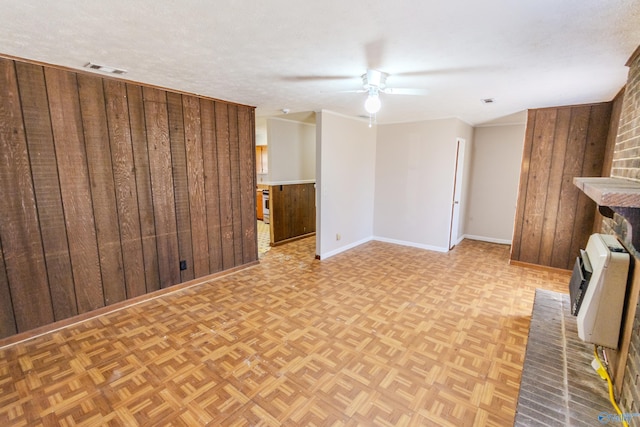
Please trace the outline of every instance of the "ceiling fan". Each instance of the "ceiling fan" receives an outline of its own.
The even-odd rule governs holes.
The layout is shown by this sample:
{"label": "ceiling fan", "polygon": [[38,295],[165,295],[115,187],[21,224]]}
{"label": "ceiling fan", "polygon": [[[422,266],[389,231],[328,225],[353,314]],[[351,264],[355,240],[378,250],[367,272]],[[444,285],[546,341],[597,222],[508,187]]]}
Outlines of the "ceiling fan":
{"label": "ceiling fan", "polygon": [[[376,120],[375,116],[381,107],[380,94],[391,95],[426,95],[430,92],[424,89],[412,88],[396,88],[387,86],[387,79],[391,74],[379,70],[378,68],[384,65],[383,56],[385,41],[382,39],[378,39],[365,44],[364,48],[367,65],[367,69],[365,73],[361,75],[362,85],[361,89],[346,90],[342,90],[332,93],[367,93],[368,95],[365,101],[365,109],[369,115],[369,127]],[[325,76],[313,75],[308,76],[295,76],[287,77],[287,80],[301,81],[320,80],[335,80],[352,79],[354,76],[346,75]],[[411,71],[392,75],[405,76],[420,76],[433,74],[434,70],[427,70],[423,71]]]}
{"label": "ceiling fan", "polygon": [[390,94],[409,95],[425,95],[429,92],[423,89],[405,88],[391,88],[386,85],[386,81],[389,74],[375,69],[369,69],[361,76],[363,85],[362,89],[342,91],[343,92],[369,93],[364,105],[367,112],[372,116],[376,114],[381,108],[380,94],[382,93],[392,95]]}

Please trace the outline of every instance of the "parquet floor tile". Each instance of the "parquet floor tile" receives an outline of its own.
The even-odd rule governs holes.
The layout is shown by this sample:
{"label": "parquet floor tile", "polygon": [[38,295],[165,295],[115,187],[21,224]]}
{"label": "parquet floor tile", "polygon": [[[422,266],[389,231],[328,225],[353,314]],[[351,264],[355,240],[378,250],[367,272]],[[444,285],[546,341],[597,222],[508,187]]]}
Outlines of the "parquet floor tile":
{"label": "parquet floor tile", "polygon": [[165,294],[38,337],[0,348],[0,426],[117,426],[128,425],[217,426],[499,426],[513,425],[535,288],[566,292],[569,274],[508,266],[508,246],[466,240],[446,254],[378,242],[368,243],[321,262],[314,259],[314,238],[310,238],[272,248],[261,257],[261,264],[227,276]]}

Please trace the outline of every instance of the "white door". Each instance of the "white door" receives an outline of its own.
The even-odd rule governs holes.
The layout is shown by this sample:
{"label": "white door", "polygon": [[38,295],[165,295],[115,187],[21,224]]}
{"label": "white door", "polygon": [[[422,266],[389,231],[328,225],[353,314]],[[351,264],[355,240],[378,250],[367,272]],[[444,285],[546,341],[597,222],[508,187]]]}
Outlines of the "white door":
{"label": "white door", "polygon": [[456,159],[454,185],[454,190],[452,200],[452,207],[451,224],[449,242],[449,249],[452,249],[459,241],[459,235],[460,205],[460,201],[462,198],[462,188],[464,168],[464,161],[465,145],[466,141],[459,137],[456,142]]}

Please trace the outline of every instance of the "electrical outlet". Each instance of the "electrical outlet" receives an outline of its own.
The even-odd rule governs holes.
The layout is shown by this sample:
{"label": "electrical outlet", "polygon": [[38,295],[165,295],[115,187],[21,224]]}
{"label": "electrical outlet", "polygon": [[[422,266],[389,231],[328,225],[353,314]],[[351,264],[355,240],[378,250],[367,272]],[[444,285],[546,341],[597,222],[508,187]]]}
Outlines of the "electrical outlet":
{"label": "electrical outlet", "polygon": [[180,268],[180,271],[186,270],[187,268],[187,264],[186,260],[181,260],[179,264]]}
{"label": "electrical outlet", "polygon": [[336,241],[337,241],[341,240],[341,236],[338,232],[338,234],[336,234]]}

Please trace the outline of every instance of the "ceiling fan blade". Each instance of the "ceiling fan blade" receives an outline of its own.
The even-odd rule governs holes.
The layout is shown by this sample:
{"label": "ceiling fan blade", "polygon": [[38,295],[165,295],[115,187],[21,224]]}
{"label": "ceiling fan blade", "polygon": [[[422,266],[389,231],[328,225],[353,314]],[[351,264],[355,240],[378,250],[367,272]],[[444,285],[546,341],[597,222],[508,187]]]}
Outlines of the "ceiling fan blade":
{"label": "ceiling fan blade", "polygon": [[383,39],[377,39],[366,44],[364,47],[368,69],[377,69],[382,66],[383,62],[384,46],[385,43]]}
{"label": "ceiling fan blade", "polygon": [[489,70],[495,70],[495,67],[476,66],[474,67],[466,67],[446,68],[442,68],[419,70],[402,72],[394,73],[393,76],[406,77],[429,77],[440,76],[444,75],[449,76],[453,74],[459,75],[460,74],[469,74],[485,72]]}
{"label": "ceiling fan blade", "polygon": [[331,91],[322,91],[322,93],[363,93],[368,92],[367,90],[363,89],[355,89],[353,90],[349,90]]}
{"label": "ceiling fan blade", "polygon": [[409,88],[386,88],[381,91],[386,94],[395,95],[428,95],[429,91],[425,89]]}
{"label": "ceiling fan blade", "polygon": [[354,76],[350,75],[349,76],[345,75],[344,76],[340,75],[324,75],[326,76],[318,75],[304,75],[302,76],[283,76],[282,79],[284,81],[302,81],[300,82],[309,81],[326,81],[341,80],[354,79]]}

